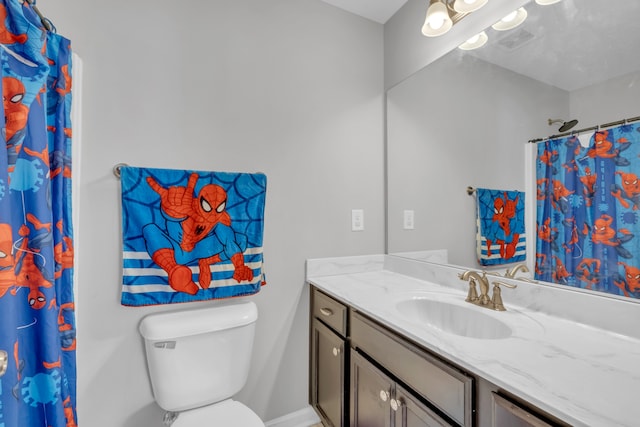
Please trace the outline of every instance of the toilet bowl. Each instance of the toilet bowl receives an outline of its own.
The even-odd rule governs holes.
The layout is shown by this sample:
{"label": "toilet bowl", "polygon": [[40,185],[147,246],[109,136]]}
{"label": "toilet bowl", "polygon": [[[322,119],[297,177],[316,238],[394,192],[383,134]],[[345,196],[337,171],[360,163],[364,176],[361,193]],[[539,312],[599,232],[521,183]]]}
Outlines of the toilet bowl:
{"label": "toilet bowl", "polygon": [[156,313],[148,315],[140,322],[139,331],[144,339],[149,376],[154,397],[159,406],[166,411],[164,425],[176,427],[264,427],[264,423],[251,409],[232,398],[246,383],[249,371],[257,314],[257,308],[254,302],[241,300],[231,303],[190,310]]}

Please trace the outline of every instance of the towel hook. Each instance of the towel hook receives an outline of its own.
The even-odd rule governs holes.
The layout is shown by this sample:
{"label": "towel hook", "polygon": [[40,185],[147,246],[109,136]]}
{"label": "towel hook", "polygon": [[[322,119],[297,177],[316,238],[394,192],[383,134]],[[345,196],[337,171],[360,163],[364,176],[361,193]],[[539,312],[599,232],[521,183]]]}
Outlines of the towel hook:
{"label": "towel hook", "polygon": [[130,166],[126,163],[117,163],[113,168],[113,172],[115,176],[119,179],[120,179],[121,175],[121,169],[122,167],[126,167]]}
{"label": "towel hook", "polygon": [[470,186],[468,186],[466,190],[469,196],[473,195],[475,193],[476,189]]}

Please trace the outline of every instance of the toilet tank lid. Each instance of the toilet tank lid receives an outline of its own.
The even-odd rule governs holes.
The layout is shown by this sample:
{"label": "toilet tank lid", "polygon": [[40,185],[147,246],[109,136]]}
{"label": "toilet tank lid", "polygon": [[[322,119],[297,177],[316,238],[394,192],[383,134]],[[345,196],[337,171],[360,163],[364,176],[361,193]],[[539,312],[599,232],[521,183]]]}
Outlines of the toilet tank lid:
{"label": "toilet tank lid", "polygon": [[239,303],[178,311],[156,313],[145,316],[139,326],[139,332],[146,340],[166,340],[212,332],[244,326],[256,322],[258,314],[256,304],[250,300]]}

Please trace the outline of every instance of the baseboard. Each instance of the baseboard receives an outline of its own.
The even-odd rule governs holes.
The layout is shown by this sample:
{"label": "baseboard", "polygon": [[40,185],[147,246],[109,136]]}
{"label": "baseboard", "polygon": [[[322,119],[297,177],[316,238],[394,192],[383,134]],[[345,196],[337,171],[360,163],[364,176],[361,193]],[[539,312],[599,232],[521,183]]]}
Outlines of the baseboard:
{"label": "baseboard", "polygon": [[270,421],[266,422],[266,427],[309,427],[320,422],[320,419],[311,406],[302,409],[285,415]]}

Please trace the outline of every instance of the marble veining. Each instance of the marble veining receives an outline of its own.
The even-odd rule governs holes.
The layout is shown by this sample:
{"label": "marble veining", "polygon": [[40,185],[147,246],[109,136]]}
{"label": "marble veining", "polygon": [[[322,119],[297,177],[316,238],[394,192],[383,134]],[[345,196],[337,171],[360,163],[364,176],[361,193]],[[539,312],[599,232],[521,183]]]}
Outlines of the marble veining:
{"label": "marble veining", "polygon": [[[637,402],[640,385],[640,338],[626,332],[633,329],[620,325],[624,322],[631,323],[637,329],[640,318],[640,305],[609,299],[604,300],[538,285],[526,286],[519,281],[517,289],[502,291],[507,312],[495,312],[465,303],[466,284],[456,277],[460,269],[386,256],[382,258],[376,256],[370,262],[357,257],[356,263],[360,268],[349,267],[350,258],[330,260],[331,267],[323,268],[321,260],[313,260],[315,272],[331,271],[331,275],[307,275],[307,281],[474,374],[525,399],[534,405],[576,426],[637,426],[640,419],[640,406]],[[495,337],[475,338],[465,331],[464,321],[448,331],[432,326],[427,319],[397,308],[404,301],[428,298],[481,313],[507,325],[512,333]],[[625,317],[621,320],[596,320],[592,317]],[[371,271],[363,270],[362,266],[371,266]],[[591,322],[579,322],[583,318],[589,318]],[[454,316],[450,322],[459,321]]]}
{"label": "marble veining", "polygon": [[307,260],[306,265],[306,273],[307,277],[315,277],[337,275],[381,270],[384,267],[385,255],[372,255],[370,256],[338,257],[333,258],[311,259]]}

